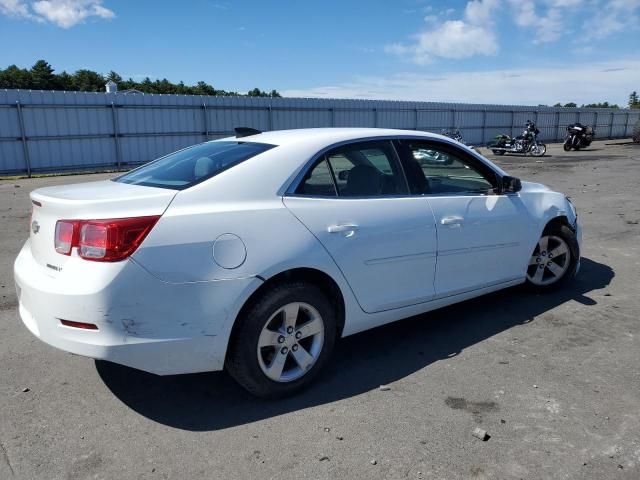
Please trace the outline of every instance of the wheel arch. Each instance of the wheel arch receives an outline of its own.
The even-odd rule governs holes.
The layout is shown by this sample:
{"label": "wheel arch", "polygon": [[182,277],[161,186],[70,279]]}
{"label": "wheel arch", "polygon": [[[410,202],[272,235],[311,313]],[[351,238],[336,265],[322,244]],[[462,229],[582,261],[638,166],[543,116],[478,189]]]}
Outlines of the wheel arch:
{"label": "wheel arch", "polygon": [[550,227],[558,225],[559,226],[565,226],[569,227],[572,231],[576,231],[566,215],[561,215],[555,217],[548,220],[543,229],[542,232],[543,233],[549,229]]}
{"label": "wheel arch", "polygon": [[234,336],[241,318],[257,299],[275,285],[289,281],[301,281],[318,286],[325,294],[335,309],[337,325],[337,337],[341,338],[345,323],[345,311],[346,309],[344,296],[338,284],[330,275],[323,271],[316,268],[304,267],[298,267],[285,270],[271,276],[267,279],[249,296],[240,309],[234,320],[229,337],[229,343]]}

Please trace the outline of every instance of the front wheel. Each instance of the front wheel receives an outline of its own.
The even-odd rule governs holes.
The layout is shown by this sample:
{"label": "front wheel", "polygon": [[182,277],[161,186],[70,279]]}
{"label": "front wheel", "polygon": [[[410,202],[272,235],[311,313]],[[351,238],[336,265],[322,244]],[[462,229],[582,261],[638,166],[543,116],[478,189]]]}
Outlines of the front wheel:
{"label": "front wheel", "polygon": [[527,268],[526,281],[529,286],[537,290],[548,290],[561,286],[575,275],[579,259],[579,248],[575,234],[568,226],[555,224],[547,227],[535,247]]}
{"label": "front wheel", "polygon": [[542,143],[538,143],[532,146],[530,151],[533,156],[538,157],[544,156],[546,152],[546,145]]}
{"label": "front wheel", "polygon": [[567,152],[571,150],[572,146],[571,145],[570,140],[566,140],[563,145],[563,150]]}
{"label": "front wheel", "polygon": [[337,333],[335,309],[322,291],[314,285],[301,282],[287,282],[271,288],[249,307],[241,317],[230,342],[226,363],[227,370],[238,383],[251,393],[261,398],[276,398],[289,395],[307,386],[317,375],[332,353]]}
{"label": "front wheel", "polygon": [[505,152],[502,150],[492,150],[492,151],[494,155],[498,155],[499,156],[504,155]]}

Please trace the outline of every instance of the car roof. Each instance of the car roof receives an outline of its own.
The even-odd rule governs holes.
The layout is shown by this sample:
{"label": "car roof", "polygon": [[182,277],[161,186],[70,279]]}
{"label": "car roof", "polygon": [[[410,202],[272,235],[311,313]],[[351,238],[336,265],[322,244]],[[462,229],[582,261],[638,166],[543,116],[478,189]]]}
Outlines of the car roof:
{"label": "car roof", "polygon": [[[380,137],[417,136],[432,139],[451,141],[448,137],[428,132],[409,130],[374,128],[305,128],[301,129],[282,130],[263,132],[258,134],[241,137],[242,141],[262,143],[266,143],[279,146],[303,142],[311,140],[315,142],[322,141],[328,145],[339,142],[359,139]],[[216,141],[222,141],[237,140],[237,137],[226,137]]]}

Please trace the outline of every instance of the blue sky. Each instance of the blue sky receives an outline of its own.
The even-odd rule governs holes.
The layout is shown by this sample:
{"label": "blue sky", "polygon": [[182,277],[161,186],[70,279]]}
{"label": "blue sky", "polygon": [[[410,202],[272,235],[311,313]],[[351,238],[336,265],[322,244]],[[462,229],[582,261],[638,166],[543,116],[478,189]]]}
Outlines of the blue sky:
{"label": "blue sky", "polygon": [[439,2],[426,0],[290,2],[199,0],[179,2],[139,0],[0,0],[0,65],[30,66],[39,58],[47,59],[58,71],[88,68],[105,73],[111,70],[138,80],[146,76],[194,83],[201,79],[221,89],[244,91],[252,88],[275,89],[289,96],[342,97],[527,104],[604,101],[625,104],[629,92],[640,89],[640,0],[482,0]]}

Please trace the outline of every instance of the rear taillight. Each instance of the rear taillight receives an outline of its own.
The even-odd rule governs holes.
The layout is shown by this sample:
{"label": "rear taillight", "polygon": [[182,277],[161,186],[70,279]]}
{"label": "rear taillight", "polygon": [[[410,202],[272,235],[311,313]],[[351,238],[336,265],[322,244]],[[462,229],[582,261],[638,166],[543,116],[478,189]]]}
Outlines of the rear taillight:
{"label": "rear taillight", "polygon": [[59,220],[56,225],[55,238],[55,248],[58,253],[70,255],[72,249],[77,247],[79,256],[87,260],[111,262],[122,260],[126,258],[134,252],[151,230],[160,217],[156,216],[98,220]]}
{"label": "rear taillight", "polygon": [[66,255],[70,255],[75,239],[78,221],[61,220],[56,223],[55,232],[55,248],[56,252]]}

